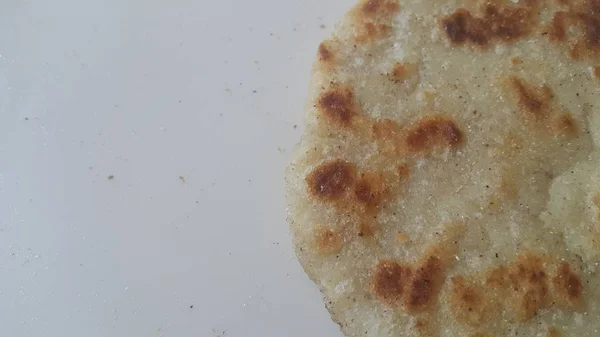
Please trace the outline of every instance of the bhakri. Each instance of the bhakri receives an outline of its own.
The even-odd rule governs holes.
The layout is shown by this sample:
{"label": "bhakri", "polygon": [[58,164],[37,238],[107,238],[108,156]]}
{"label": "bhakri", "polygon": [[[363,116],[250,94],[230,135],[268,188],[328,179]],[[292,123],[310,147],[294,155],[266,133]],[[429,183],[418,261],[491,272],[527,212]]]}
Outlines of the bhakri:
{"label": "bhakri", "polygon": [[327,308],[346,336],[397,337],[419,336],[476,337],[524,336],[600,336],[600,138],[600,0],[365,0],[353,7],[318,48],[310,83],[304,133],[285,176],[289,218],[298,260],[322,293]]}

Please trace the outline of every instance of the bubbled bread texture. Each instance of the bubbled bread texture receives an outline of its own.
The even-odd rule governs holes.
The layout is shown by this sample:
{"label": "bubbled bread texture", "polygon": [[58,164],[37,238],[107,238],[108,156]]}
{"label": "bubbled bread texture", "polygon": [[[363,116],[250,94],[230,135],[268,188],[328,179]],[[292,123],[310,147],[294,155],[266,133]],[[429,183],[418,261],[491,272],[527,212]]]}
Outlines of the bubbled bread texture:
{"label": "bubbled bread texture", "polygon": [[334,29],[332,35],[319,46],[310,85],[304,134],[286,175],[289,216],[297,254],[304,269],[321,290],[328,310],[347,336],[395,337],[416,336],[480,337],[521,336],[600,336],[600,279],[598,265],[600,253],[600,67],[600,0],[488,0],[371,0],[359,2]]}

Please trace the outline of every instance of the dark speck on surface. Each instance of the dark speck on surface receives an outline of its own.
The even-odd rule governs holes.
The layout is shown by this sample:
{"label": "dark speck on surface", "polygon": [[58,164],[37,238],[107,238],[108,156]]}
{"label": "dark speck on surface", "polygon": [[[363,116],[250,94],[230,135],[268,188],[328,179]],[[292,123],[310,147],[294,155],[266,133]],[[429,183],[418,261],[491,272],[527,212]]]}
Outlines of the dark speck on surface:
{"label": "dark speck on surface", "polygon": [[190,305],[190,309],[193,309],[194,307],[194,305]]}
{"label": "dark speck on surface", "polygon": [[109,180],[113,180],[115,178],[114,175],[110,175],[106,178]]}

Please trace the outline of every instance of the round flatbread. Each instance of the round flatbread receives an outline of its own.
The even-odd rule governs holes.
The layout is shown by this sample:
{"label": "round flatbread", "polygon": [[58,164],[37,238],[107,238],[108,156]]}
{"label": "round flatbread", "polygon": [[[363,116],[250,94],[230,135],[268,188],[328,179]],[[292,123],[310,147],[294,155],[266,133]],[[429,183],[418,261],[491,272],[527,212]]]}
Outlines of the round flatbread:
{"label": "round flatbread", "polygon": [[299,259],[306,272],[322,291],[328,309],[347,337],[459,336],[464,337],[529,336],[600,336],[600,147],[600,0],[444,0],[371,0],[359,2],[334,29],[332,35],[319,46],[311,81],[304,135],[286,175],[289,218]]}

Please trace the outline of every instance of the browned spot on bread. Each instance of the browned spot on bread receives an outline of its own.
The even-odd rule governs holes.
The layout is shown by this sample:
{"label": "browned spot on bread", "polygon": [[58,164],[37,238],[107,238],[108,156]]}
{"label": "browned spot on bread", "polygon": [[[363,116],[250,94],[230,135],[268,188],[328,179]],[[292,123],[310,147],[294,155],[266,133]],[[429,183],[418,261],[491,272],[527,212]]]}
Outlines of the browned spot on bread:
{"label": "browned spot on bread", "polygon": [[460,144],[463,140],[463,134],[454,121],[448,118],[441,116],[430,116],[420,120],[408,129],[405,140],[406,145],[410,152],[418,152],[429,151],[437,147],[454,147]]}
{"label": "browned spot on bread", "polygon": [[[372,291],[379,300],[389,306],[395,306],[402,304],[404,309],[409,313],[415,315],[422,313],[433,313],[440,291],[445,279],[444,269],[453,261],[452,257],[457,247],[457,239],[464,234],[464,225],[456,222],[446,226],[444,230],[444,239],[428,250],[421,261],[414,264],[402,264],[388,260],[381,261],[376,268],[371,283]],[[400,238],[404,240],[404,234]]]}
{"label": "browned spot on bread", "polygon": [[407,81],[411,77],[416,75],[418,71],[417,65],[413,63],[396,63],[393,67],[391,73],[391,79],[398,83]]}
{"label": "browned spot on bread", "polygon": [[555,13],[552,19],[548,30],[549,36],[552,41],[565,41],[567,36],[566,33],[567,24],[571,21],[569,12],[560,11]]}
{"label": "browned spot on bread", "polygon": [[393,261],[387,260],[379,262],[375,270],[372,281],[372,290],[376,297],[382,302],[390,306],[396,306],[404,293],[404,290],[410,280],[412,275],[412,271],[410,267],[405,267]]}
{"label": "browned spot on bread", "polygon": [[378,40],[387,36],[391,33],[391,26],[384,24],[379,24],[368,22],[363,24],[362,28],[359,31],[355,39],[359,43],[365,43]]}
{"label": "browned spot on bread", "polygon": [[359,172],[356,166],[341,159],[336,159],[322,164],[313,170],[306,178],[307,187],[310,197],[329,204],[338,212],[353,212],[356,231],[356,235],[360,237],[372,237],[378,228],[377,217],[380,205],[398,196],[401,190],[401,183],[405,182],[405,177],[401,177],[394,167],[378,171]]}
{"label": "browned spot on bread", "polygon": [[407,66],[400,63],[396,63],[393,68],[391,73],[393,77],[394,78],[398,80],[405,80],[407,77]]}
{"label": "browned spot on bread", "polygon": [[561,337],[561,335],[557,329],[553,327],[550,327],[548,331],[547,337]]}
{"label": "browned spot on bread", "polygon": [[512,88],[516,94],[518,99],[518,104],[523,113],[536,119],[541,119],[547,117],[549,104],[553,98],[553,94],[550,88],[545,86],[539,89],[525,83],[524,81],[517,77],[514,76],[510,78],[510,83]]}
{"label": "browned spot on bread", "polygon": [[475,333],[474,333],[468,336],[471,337],[487,337],[489,336],[481,332],[477,332]]}
{"label": "browned spot on bread", "polygon": [[337,252],[341,249],[342,245],[342,238],[340,233],[332,229],[321,227],[316,227],[314,233],[315,245],[318,253],[324,255],[328,255],[333,254]]}
{"label": "browned spot on bread", "polygon": [[399,125],[393,121],[388,119],[383,120],[374,122],[372,126],[372,135],[374,140],[377,144],[382,154],[386,155],[390,155],[399,154],[400,150],[398,147],[398,138],[401,131]]}
{"label": "browned spot on bread", "polygon": [[362,3],[361,7],[361,11],[363,15],[370,17],[381,15],[386,15],[390,13],[395,13],[400,9],[399,5],[397,1],[389,0],[367,0]]}
{"label": "browned spot on bread", "polygon": [[521,58],[517,57],[515,57],[511,59],[511,61],[513,65],[517,65],[522,64],[522,62]]}
{"label": "browned spot on bread", "polygon": [[376,173],[362,173],[356,182],[354,191],[356,200],[363,205],[371,207],[377,207],[382,201],[385,196],[386,190],[386,184],[382,173],[378,172]]}
{"label": "browned spot on bread", "polygon": [[489,2],[484,5],[480,16],[473,16],[470,12],[465,9],[458,9],[451,15],[442,19],[441,24],[442,29],[446,34],[452,43],[460,45],[467,43],[481,46],[485,46],[495,41],[501,41],[505,42],[517,40],[530,34],[537,21],[537,11],[538,1],[526,1],[523,7],[519,7]]}
{"label": "browned spot on bread", "polygon": [[329,90],[322,94],[318,100],[317,106],[319,110],[329,121],[338,126],[347,127],[351,126],[353,118],[355,118],[358,114],[359,109],[355,99],[353,91],[350,87],[338,85],[333,87]]}
{"label": "browned spot on bread", "polygon": [[496,191],[489,197],[488,202],[488,208],[491,212],[495,212],[500,210],[509,203],[518,199],[518,191],[517,187],[514,182],[510,178],[511,171],[507,170],[503,170],[501,174],[500,182],[498,187]]}
{"label": "browned spot on bread", "polygon": [[404,266],[392,261],[387,260],[379,263],[375,270],[374,276],[372,280],[372,290],[379,300],[390,306],[396,306],[403,299],[404,308],[409,312],[413,314],[429,310],[437,299],[443,280],[443,272],[441,260],[437,257],[432,255],[427,258],[420,266],[416,267]]}
{"label": "browned spot on bread", "polygon": [[402,243],[408,242],[409,240],[409,236],[407,234],[403,233],[397,233],[396,236],[396,240]]}
{"label": "browned spot on bread", "polygon": [[595,67],[593,71],[594,75],[597,79],[600,79],[600,66],[596,66],[598,67]]}
{"label": "browned spot on bread", "polygon": [[412,279],[407,290],[407,295],[405,301],[406,310],[411,313],[423,312],[431,308],[437,299],[439,291],[443,282],[443,271],[440,259],[436,256],[430,256],[422,265],[414,270]]}
{"label": "browned spot on bread", "polygon": [[348,190],[354,185],[355,179],[355,169],[354,165],[340,159],[338,159],[320,165],[309,174],[306,179],[310,195],[319,199],[327,201],[334,201],[343,197],[347,190]]}
{"label": "browned spot on bread", "polygon": [[[600,197],[600,193],[598,193],[594,196],[593,201],[595,206],[600,209]],[[599,224],[600,224],[600,210],[597,212],[596,219],[596,223]]]}
{"label": "browned spot on bread", "polygon": [[[489,324],[495,317],[503,317],[521,322],[527,321],[536,315],[539,310],[550,307],[563,306],[578,308],[581,298],[583,287],[579,278],[566,263],[554,261],[542,255],[526,254],[518,257],[514,262],[487,270],[481,274],[476,274],[469,277],[457,276],[453,278],[453,286],[451,290],[451,302],[455,318],[460,323],[475,327],[481,324]],[[554,270],[558,270],[553,278],[548,277]],[[496,310],[501,313],[490,313]]]}
{"label": "browned spot on bread", "polygon": [[518,320],[525,321],[534,316],[538,310],[544,308],[547,304],[549,299],[548,296],[547,275],[543,267],[543,263],[540,257],[530,255],[526,255],[519,258],[516,263],[506,268],[500,268],[493,271],[487,281],[489,285],[495,288],[499,291],[503,291],[508,293],[515,292],[519,293],[513,304],[515,312],[518,312]]}
{"label": "browned spot on bread", "polygon": [[318,58],[321,64],[325,65],[330,66],[334,63],[335,57],[335,56],[329,45],[328,41],[324,41],[319,45],[318,50]]}
{"label": "browned spot on bread", "polygon": [[408,165],[406,164],[402,164],[398,166],[397,171],[399,178],[400,181],[402,182],[407,181],[410,175],[410,170]]}
{"label": "browned spot on bread", "polygon": [[458,321],[471,326],[478,326],[483,322],[483,318],[488,314],[487,302],[483,292],[484,290],[477,286],[466,281],[464,277],[460,276],[456,276],[452,278],[452,286],[450,292],[450,303]]}
{"label": "browned spot on bread", "polygon": [[360,237],[372,237],[375,233],[376,229],[376,224],[372,219],[367,216],[362,218],[364,219],[358,223],[358,227],[357,234]]}
{"label": "browned spot on bread", "polygon": [[580,19],[584,26],[584,32],[585,44],[589,51],[597,52],[600,48],[600,10],[597,8],[598,4],[598,0],[589,0],[590,7],[591,11],[587,13],[583,13],[579,14]]}
{"label": "browned spot on bread", "polygon": [[356,27],[357,31],[355,37],[356,42],[363,43],[372,42],[388,36],[391,32],[391,25],[394,14],[401,10],[397,0],[364,0],[357,6],[353,12],[354,21],[356,22]]}
{"label": "browned spot on bread", "polygon": [[464,9],[459,9],[451,15],[442,19],[441,22],[443,29],[451,41],[456,44],[463,44],[466,42],[471,42],[478,45],[484,45],[489,41],[489,37],[484,30],[484,20],[472,16],[470,12]]}
{"label": "browned spot on bread", "polygon": [[572,305],[576,305],[580,302],[583,289],[582,283],[578,275],[573,272],[569,264],[563,261],[558,268],[556,274],[552,280],[558,299]]}
{"label": "browned spot on bread", "polygon": [[551,126],[552,129],[555,134],[565,136],[573,136],[577,134],[578,130],[577,123],[570,113],[564,113],[566,114],[559,115],[553,118]]}
{"label": "browned spot on bread", "polygon": [[383,120],[374,122],[372,128],[373,137],[375,140],[390,141],[395,141],[400,131],[398,124],[393,121],[388,119]]}
{"label": "browned spot on bread", "polygon": [[[595,58],[600,57],[600,2],[597,0],[586,0],[582,1],[576,1],[569,3],[567,11],[559,11],[555,13],[548,29],[550,40],[558,43],[570,49],[570,54],[574,59]],[[577,30],[569,29],[571,28],[578,28]],[[578,31],[576,32],[569,33],[569,31]]]}

